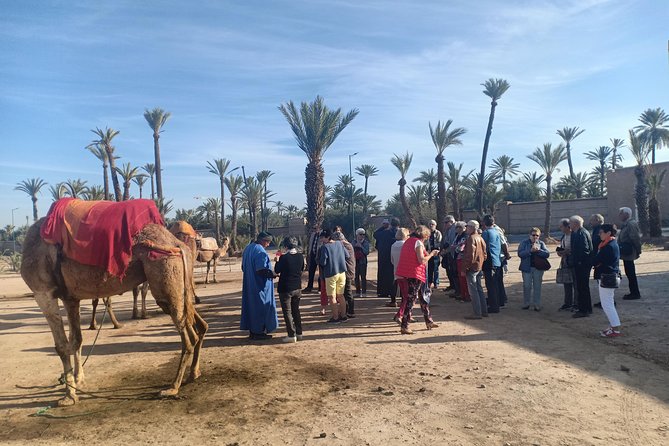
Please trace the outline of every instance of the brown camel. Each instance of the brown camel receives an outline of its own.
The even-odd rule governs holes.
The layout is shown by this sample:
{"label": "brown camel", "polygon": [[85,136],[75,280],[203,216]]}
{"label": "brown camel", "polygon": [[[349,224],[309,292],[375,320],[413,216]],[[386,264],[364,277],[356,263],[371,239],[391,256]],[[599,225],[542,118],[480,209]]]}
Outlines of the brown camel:
{"label": "brown camel", "polygon": [[[163,227],[155,224],[147,224],[133,239],[132,257],[122,281],[117,277],[110,275],[102,268],[82,264],[68,259],[56,245],[44,243],[40,235],[40,228],[46,219],[42,218],[30,228],[25,238],[21,275],[34,294],[37,302],[46,318],[55,341],[55,348],[62,362],[66,394],[58,403],[62,406],[77,403],[76,386],[82,386],[84,379],[81,359],[82,339],[79,308],[81,300],[107,297],[128,291],[141,284],[148,281],[157,304],[171,317],[180,335],[182,348],[179,366],[171,387],[160,392],[161,396],[177,395],[187,367],[190,362],[190,374],[188,382],[200,377],[199,361],[201,348],[208,326],[192,305],[192,255],[188,247],[178,240]],[[58,298],[62,301],[67,313],[69,325],[69,341],[66,335],[62,318],[59,312]],[[74,355],[74,369],[70,357]]]}
{"label": "brown camel", "polygon": [[223,246],[219,247],[214,238],[207,238],[197,239],[198,245],[196,260],[200,262],[205,262],[207,266],[204,283],[207,284],[210,269],[213,262],[213,272],[212,283],[216,283],[216,265],[218,259],[227,255],[229,244],[228,237],[224,238]]}

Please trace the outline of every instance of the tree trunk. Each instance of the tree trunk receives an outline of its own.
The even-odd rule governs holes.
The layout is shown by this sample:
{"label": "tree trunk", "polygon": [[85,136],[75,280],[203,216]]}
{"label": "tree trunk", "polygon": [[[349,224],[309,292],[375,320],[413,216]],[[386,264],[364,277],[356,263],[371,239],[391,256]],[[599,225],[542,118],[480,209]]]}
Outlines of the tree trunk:
{"label": "tree trunk", "polygon": [[483,216],[483,188],[487,158],[489,147],[489,143],[491,136],[493,125],[495,110],[497,103],[496,101],[491,101],[491,107],[487,129],[483,149],[481,163],[480,175],[476,191],[476,195],[475,198],[478,215]]}
{"label": "tree trunk", "polygon": [[214,217],[215,223],[216,235],[217,243],[218,243],[220,247],[222,242],[221,236],[220,223],[219,224],[218,210],[214,210]]}
{"label": "tree trunk", "polygon": [[635,199],[639,222],[639,226],[642,233],[645,236],[649,235],[650,229],[648,206],[648,192],[645,175],[645,170],[643,166],[637,166],[635,169],[636,182],[635,191]]}
{"label": "tree trunk", "polygon": [[237,200],[236,196],[232,195],[231,198],[231,206],[232,210],[231,219],[231,240],[230,240],[233,251],[237,251]]}
{"label": "tree trunk", "polygon": [[656,197],[651,197],[649,201],[649,232],[651,237],[661,237],[662,235],[661,215],[660,211],[659,202]]}
{"label": "tree trunk", "polygon": [[155,168],[156,184],[158,200],[163,198],[162,179],[162,173],[160,157],[160,152],[159,139],[160,137],[159,132],[155,131],[153,135],[154,141],[154,146]]}
{"label": "tree trunk", "polygon": [[125,201],[129,200],[130,186],[130,182],[128,181],[124,181],[123,188],[123,196],[122,201]]}
{"label": "tree trunk", "polygon": [[572,162],[570,147],[570,143],[568,142],[567,141],[566,148],[567,154],[567,158],[570,175],[571,178],[574,178],[574,174]]}
{"label": "tree trunk", "polygon": [[150,175],[151,187],[151,199],[154,200],[155,198],[155,194],[154,179],[154,175]]}
{"label": "tree trunk", "polygon": [[437,166],[437,188],[438,190],[436,200],[437,227],[443,232],[445,231],[444,222],[446,214],[446,188],[445,183],[444,160],[444,156],[440,152],[435,159]]}
{"label": "tree trunk", "polygon": [[108,166],[107,164],[103,164],[103,179],[104,195],[104,199],[109,201],[110,197],[109,184],[108,171],[107,173]]}
{"label": "tree trunk", "polygon": [[655,162],[655,156],[656,148],[655,143],[652,147],[652,163],[654,166]]}
{"label": "tree trunk", "polygon": [[223,174],[220,177],[220,183],[221,205],[221,219],[222,233],[225,234],[225,186],[224,188],[225,183]]}
{"label": "tree trunk", "polygon": [[121,201],[122,195],[120,185],[117,174],[116,169],[115,162],[113,154],[110,150],[107,150],[107,155],[108,155],[110,171],[114,190],[115,200],[117,202]]}
{"label": "tree trunk", "polygon": [[38,219],[38,214],[37,203],[38,199],[37,199],[36,195],[32,195],[31,198],[33,206],[33,215],[34,221],[35,223]]}
{"label": "tree trunk", "polygon": [[321,228],[324,220],[324,171],[319,159],[309,162],[305,169],[305,190],[307,201],[307,224],[306,229],[308,233],[315,224]]}
{"label": "tree trunk", "polygon": [[400,185],[399,191],[401,204],[405,213],[405,221],[409,221],[411,225],[410,229],[412,230],[416,228],[417,224],[415,218],[412,213],[407,201],[405,191],[406,180],[402,177],[398,183],[399,187]]}
{"label": "tree trunk", "polygon": [[452,197],[452,204],[454,211],[456,221],[460,221],[462,218],[462,214],[460,209],[459,194],[459,188],[456,186],[454,186],[451,191]]}
{"label": "tree trunk", "polygon": [[142,185],[138,185],[139,189],[139,198],[142,199],[143,197],[143,189]]}
{"label": "tree trunk", "polygon": [[552,194],[552,177],[547,175],[546,180],[546,210],[545,214],[544,235],[544,240],[547,240],[550,236],[550,222],[551,216]]}

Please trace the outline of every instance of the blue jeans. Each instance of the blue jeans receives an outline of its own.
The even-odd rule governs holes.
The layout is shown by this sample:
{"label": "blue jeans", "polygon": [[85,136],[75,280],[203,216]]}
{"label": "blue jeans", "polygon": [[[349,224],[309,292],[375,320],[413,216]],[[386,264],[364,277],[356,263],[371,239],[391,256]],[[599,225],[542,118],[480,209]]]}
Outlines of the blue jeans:
{"label": "blue jeans", "polygon": [[474,313],[477,316],[487,315],[487,304],[485,295],[482,288],[481,279],[484,274],[480,271],[468,271],[466,272],[468,288]]}
{"label": "blue jeans", "polygon": [[538,308],[541,307],[541,288],[544,271],[531,267],[530,272],[522,272],[523,286],[524,306],[529,306],[532,299],[533,305]]}
{"label": "blue jeans", "polygon": [[438,255],[431,258],[428,262],[427,281],[428,285],[434,285],[435,289],[439,284],[439,278],[440,256]]}

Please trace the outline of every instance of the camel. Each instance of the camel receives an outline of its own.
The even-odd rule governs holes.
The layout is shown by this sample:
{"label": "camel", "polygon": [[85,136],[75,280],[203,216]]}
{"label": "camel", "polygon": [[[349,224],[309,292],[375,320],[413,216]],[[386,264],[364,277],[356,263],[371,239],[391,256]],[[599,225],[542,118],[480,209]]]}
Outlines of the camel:
{"label": "camel", "polygon": [[[170,315],[181,338],[181,356],[176,375],[170,387],[161,391],[159,396],[172,396],[178,393],[187,367],[190,362],[190,373],[187,382],[197,379],[201,374],[199,364],[201,347],[208,325],[195,309],[192,302],[192,255],[188,246],[179,241],[162,226],[148,223],[133,238],[132,255],[123,279],[109,274],[103,268],[82,264],[67,258],[57,245],[47,243],[40,237],[40,229],[47,218],[42,218],[29,229],[25,239],[21,276],[34,293],[35,298],[49,325],[55,342],[55,348],[62,362],[65,387],[65,396],[58,401],[59,406],[68,406],[78,402],[77,387],[84,383],[84,374],[81,360],[82,340],[79,309],[81,300],[107,297],[120,294],[148,281],[156,302],[166,314]],[[66,335],[62,318],[59,312],[58,298],[62,301],[67,313],[69,325],[69,341]],[[74,356],[74,369],[70,357]]]}
{"label": "camel", "polygon": [[[133,288],[133,309],[131,319],[147,319],[146,298],[149,287],[148,282],[145,282],[139,286]],[[105,305],[114,329],[118,329],[122,327],[122,325],[116,318],[112,305],[111,296],[103,299],[104,306]],[[97,330],[98,328],[96,321],[96,312],[99,301],[99,297],[92,300],[92,307],[91,322],[89,328],[91,330]],[[139,312],[138,305],[138,297],[141,292],[141,313]]]}
{"label": "camel", "polygon": [[212,283],[216,283],[216,265],[218,259],[227,255],[229,245],[229,241],[227,237],[224,240],[223,246],[219,248],[215,238],[211,237],[201,238],[196,240],[198,245],[196,260],[200,262],[206,262],[207,266],[204,283],[207,284],[209,273],[212,264],[213,262],[213,272]]}

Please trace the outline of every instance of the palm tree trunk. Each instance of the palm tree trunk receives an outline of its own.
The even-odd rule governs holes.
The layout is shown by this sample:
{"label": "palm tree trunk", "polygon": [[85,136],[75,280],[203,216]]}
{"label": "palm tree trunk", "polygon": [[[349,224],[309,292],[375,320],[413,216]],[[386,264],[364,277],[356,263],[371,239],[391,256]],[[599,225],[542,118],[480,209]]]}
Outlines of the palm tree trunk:
{"label": "palm tree trunk", "polygon": [[643,235],[648,235],[650,232],[650,227],[648,207],[648,192],[645,174],[645,170],[643,166],[637,166],[635,169],[636,182],[635,191],[635,197],[640,229]]}
{"label": "palm tree trunk", "polygon": [[439,153],[435,159],[437,166],[437,188],[438,190],[436,200],[436,205],[437,223],[438,227],[441,231],[445,231],[444,222],[446,214],[446,188],[445,183],[444,160],[443,154]]}
{"label": "palm tree trunk", "polygon": [[307,165],[305,169],[305,190],[307,201],[307,213],[306,217],[308,223],[306,227],[308,232],[315,225],[321,227],[324,220],[324,171],[322,166],[320,160],[312,160]]}
{"label": "palm tree trunk", "polygon": [[151,187],[151,199],[153,200],[155,199],[155,195],[154,178],[154,174],[150,175]]}
{"label": "palm tree trunk", "polygon": [[103,164],[103,181],[104,193],[104,197],[105,201],[110,199],[109,188],[109,181],[108,174],[107,170],[108,166],[107,164]]}
{"label": "palm tree trunk", "polygon": [[128,181],[124,181],[123,197],[122,199],[123,201],[127,201],[129,198],[130,186],[130,182]]}
{"label": "palm tree trunk", "polygon": [[155,131],[153,135],[154,141],[154,146],[155,168],[156,184],[158,200],[163,198],[162,179],[162,174],[161,163],[160,159],[159,132]]}
{"label": "palm tree trunk", "polygon": [[107,151],[112,182],[114,190],[115,201],[120,202],[122,197],[121,189],[116,170],[115,162],[113,154],[111,151]]}
{"label": "palm tree trunk", "polygon": [[36,204],[38,199],[37,199],[36,195],[32,195],[31,198],[33,206],[33,215],[34,221],[35,223],[38,219],[38,213],[37,204]]}
{"label": "palm tree trunk", "polygon": [[223,175],[221,175],[220,178],[220,183],[221,205],[221,219],[222,233],[225,234],[225,189],[224,184],[225,184]]}
{"label": "palm tree trunk", "polygon": [[139,198],[142,199],[143,197],[143,189],[142,185],[138,185],[139,189]]}
{"label": "palm tree trunk", "polygon": [[231,206],[232,210],[231,219],[231,246],[233,250],[237,250],[237,200],[236,196],[232,195],[231,198]]}
{"label": "palm tree trunk", "polygon": [[216,231],[217,239],[217,243],[221,244],[222,240],[221,237],[221,233],[219,221],[218,212],[217,210],[214,210],[214,216]]}
{"label": "palm tree trunk", "polygon": [[574,173],[573,169],[571,153],[570,148],[570,144],[568,141],[566,145],[567,158],[570,175],[571,178],[574,178]]}
{"label": "palm tree trunk", "polygon": [[407,201],[405,191],[406,180],[402,177],[398,183],[399,187],[400,185],[399,191],[401,204],[405,213],[405,220],[409,221],[411,225],[411,229],[416,228],[417,224],[415,218],[412,213]]}
{"label": "palm tree trunk", "polygon": [[551,216],[552,194],[552,177],[547,175],[546,180],[546,210],[545,214],[544,235],[544,240],[547,240],[550,236],[550,222]]}
{"label": "palm tree trunk", "polygon": [[489,143],[492,131],[495,111],[497,103],[496,101],[491,101],[491,107],[487,129],[482,154],[480,174],[476,192],[476,203],[477,211],[481,217],[483,213],[483,185],[484,181],[488,150],[489,150]]}
{"label": "palm tree trunk", "polygon": [[651,197],[649,200],[649,233],[651,237],[662,237],[662,232],[661,217],[659,203],[657,197]]}
{"label": "palm tree trunk", "polygon": [[655,143],[652,147],[652,163],[654,166],[655,162],[655,158],[656,146]]}

